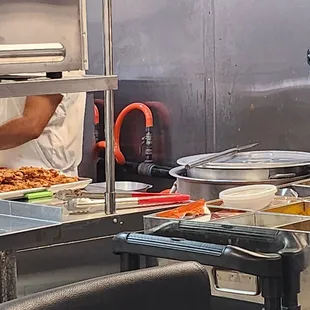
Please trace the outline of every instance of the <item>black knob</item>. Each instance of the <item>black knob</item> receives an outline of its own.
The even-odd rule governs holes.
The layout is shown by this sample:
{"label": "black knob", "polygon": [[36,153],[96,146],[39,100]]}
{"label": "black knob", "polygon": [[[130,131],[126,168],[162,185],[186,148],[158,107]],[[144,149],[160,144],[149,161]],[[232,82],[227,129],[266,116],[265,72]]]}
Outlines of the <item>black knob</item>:
{"label": "black knob", "polygon": [[310,64],[310,49],[308,49],[307,52],[307,60],[309,66]]}

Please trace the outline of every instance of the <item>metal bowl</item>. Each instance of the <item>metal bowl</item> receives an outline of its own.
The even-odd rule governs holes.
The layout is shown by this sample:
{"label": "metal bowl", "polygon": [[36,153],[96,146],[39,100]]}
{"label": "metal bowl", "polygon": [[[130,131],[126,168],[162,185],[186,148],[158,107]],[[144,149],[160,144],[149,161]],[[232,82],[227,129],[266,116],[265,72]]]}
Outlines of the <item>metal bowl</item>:
{"label": "metal bowl", "polygon": [[[115,182],[115,188],[117,192],[145,192],[147,191],[153,187],[153,185],[143,183],[127,181],[117,181],[119,182]],[[101,191],[105,191],[106,185],[105,181],[104,183],[100,183],[92,184],[91,187],[95,190],[100,188]]]}

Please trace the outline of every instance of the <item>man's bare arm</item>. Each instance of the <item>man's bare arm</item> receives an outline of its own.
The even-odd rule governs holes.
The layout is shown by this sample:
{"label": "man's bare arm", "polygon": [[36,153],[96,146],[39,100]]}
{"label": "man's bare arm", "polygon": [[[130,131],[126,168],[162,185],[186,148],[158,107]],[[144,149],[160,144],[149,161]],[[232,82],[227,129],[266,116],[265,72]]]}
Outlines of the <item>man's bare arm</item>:
{"label": "man's bare arm", "polygon": [[31,96],[26,98],[25,108],[22,116],[9,121],[0,127],[0,150],[4,150],[16,147],[24,144],[39,137],[55,112],[56,109],[62,100],[63,96],[59,94],[57,95]]}

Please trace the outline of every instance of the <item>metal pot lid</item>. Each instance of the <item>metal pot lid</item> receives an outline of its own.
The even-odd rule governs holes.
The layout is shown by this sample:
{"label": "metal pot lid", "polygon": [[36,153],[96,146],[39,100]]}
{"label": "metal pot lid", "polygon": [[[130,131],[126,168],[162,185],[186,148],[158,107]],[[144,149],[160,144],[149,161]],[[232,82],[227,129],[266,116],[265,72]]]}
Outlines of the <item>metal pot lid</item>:
{"label": "metal pot lid", "polygon": [[[222,158],[211,163],[208,163],[198,167],[198,168],[209,169],[227,169],[231,170],[238,169],[270,169],[290,167],[306,166],[310,165],[310,153],[305,152],[289,151],[253,151],[249,152],[243,152],[239,153],[233,157]],[[178,159],[177,162],[179,165],[184,166],[189,163],[193,162],[207,155],[214,155],[212,154],[201,154],[199,155],[190,156]]]}

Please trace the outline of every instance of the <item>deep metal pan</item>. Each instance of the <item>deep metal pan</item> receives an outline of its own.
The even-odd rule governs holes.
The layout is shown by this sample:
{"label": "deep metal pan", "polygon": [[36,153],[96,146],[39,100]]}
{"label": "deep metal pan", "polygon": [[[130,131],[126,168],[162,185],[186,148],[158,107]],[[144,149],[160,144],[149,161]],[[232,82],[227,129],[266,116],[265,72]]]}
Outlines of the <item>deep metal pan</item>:
{"label": "deep metal pan", "polygon": [[308,176],[306,176],[287,179],[259,180],[261,181],[233,180],[218,180],[195,178],[184,175],[184,167],[176,167],[170,171],[170,175],[176,179],[176,191],[180,193],[192,195],[191,196],[192,199],[199,199],[203,198],[208,199],[216,199],[219,197],[219,193],[224,190],[235,187],[240,186],[265,183],[266,184],[272,184],[277,186],[284,183],[291,183],[299,180]]}

